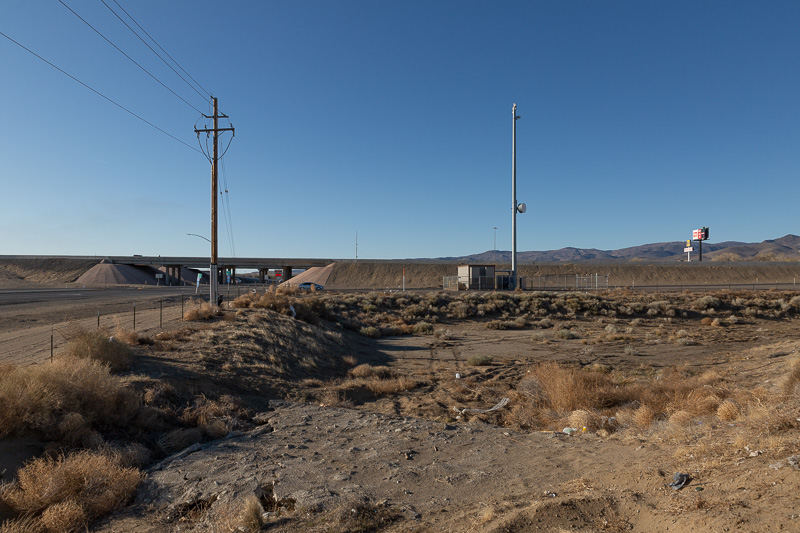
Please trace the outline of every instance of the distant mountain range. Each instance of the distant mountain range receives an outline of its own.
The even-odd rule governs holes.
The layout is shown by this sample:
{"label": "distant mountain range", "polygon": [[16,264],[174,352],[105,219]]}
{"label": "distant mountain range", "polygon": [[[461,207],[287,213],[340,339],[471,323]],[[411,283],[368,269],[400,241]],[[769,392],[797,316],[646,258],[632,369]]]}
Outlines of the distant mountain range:
{"label": "distant mountain range", "polygon": [[[614,250],[587,249],[568,247],[555,250],[517,252],[517,261],[522,262],[540,261],[545,262],[577,262],[590,260],[601,261],[651,261],[666,262],[686,260],[686,254],[683,250],[687,241],[672,241],[674,242],[655,243]],[[730,241],[718,243],[703,242],[703,261],[796,261],[800,260],[800,236],[790,234],[778,239],[768,240],[758,243],[749,243]],[[437,259],[477,263],[511,263],[511,251],[490,250],[482,253],[457,257],[443,257]],[[693,243],[695,250],[692,254],[693,261],[698,259],[697,243]]]}

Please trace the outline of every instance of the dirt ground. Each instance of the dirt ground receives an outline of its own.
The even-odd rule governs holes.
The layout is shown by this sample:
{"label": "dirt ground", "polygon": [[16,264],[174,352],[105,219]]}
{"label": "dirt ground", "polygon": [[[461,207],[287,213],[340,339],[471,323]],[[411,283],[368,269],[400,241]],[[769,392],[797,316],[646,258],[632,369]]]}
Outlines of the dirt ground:
{"label": "dirt ground", "polygon": [[[680,366],[702,372],[711,367],[753,386],[780,376],[800,345],[800,341],[792,340],[797,321],[744,326],[721,333],[697,334],[695,346],[644,346],[648,325],[637,336],[643,343],[634,355],[624,355],[621,342],[590,350],[578,339],[531,344],[531,331],[494,331],[477,324],[448,324],[449,340],[423,335],[356,341],[361,360],[375,358],[402,374],[417,377],[431,385],[422,389],[372,400],[353,398],[346,408],[299,402],[273,402],[264,406],[263,425],[252,432],[226,439],[152,469],[134,505],[96,528],[100,531],[222,531],[225,524],[192,520],[180,511],[228,494],[272,491],[278,499],[291,498],[296,506],[294,512],[273,512],[270,531],[326,531],[311,518],[316,510],[341,507],[365,501],[390,506],[400,515],[385,531],[488,531],[492,532],[573,531],[796,531],[800,525],[800,504],[797,499],[798,471],[785,461],[799,450],[796,430],[783,449],[758,454],[748,448],[726,461],[692,456],[691,449],[668,441],[653,431],[603,437],[591,432],[568,435],[559,431],[520,431],[488,423],[485,416],[459,416],[452,408],[490,408],[495,398],[481,398],[469,403],[457,401],[451,393],[457,381],[503,384],[516,382],[538,362],[552,359],[589,364],[599,362],[630,371]],[[676,472],[690,473],[691,483],[680,491],[668,487]],[[494,356],[493,365],[472,368],[464,362],[475,354]],[[733,439],[737,424],[720,429],[719,440]],[[584,334],[600,333],[602,324],[584,327]]]}
{"label": "dirt ground", "polygon": [[[135,504],[97,527],[97,531],[224,531],[224,523],[190,518],[185,510],[229,495],[270,492],[277,498],[294,500],[294,511],[272,511],[269,531],[327,531],[316,513],[362,502],[390,506],[398,515],[384,531],[796,531],[800,526],[800,504],[797,499],[798,472],[786,459],[798,453],[798,431],[793,430],[781,447],[762,452],[756,448],[757,435],[741,449],[724,458],[691,453],[706,444],[673,442],[656,429],[603,436],[598,432],[522,431],[496,425],[494,415],[460,416],[453,408],[490,408],[497,398],[486,394],[494,385],[499,393],[531,371],[536,363],[553,359],[585,365],[600,363],[628,372],[653,372],[676,365],[694,373],[713,369],[752,388],[784,375],[800,344],[795,336],[798,320],[768,321],[692,332],[691,344],[647,344],[648,333],[663,326],[663,319],[637,325],[631,339],[588,345],[583,340],[606,332],[607,321],[579,320],[573,324],[584,339],[559,339],[549,335],[531,342],[532,331],[495,331],[478,322],[445,324],[447,340],[430,336],[403,336],[375,340],[354,338],[349,345],[360,360],[384,365],[427,384],[414,390],[378,398],[351,396],[338,408],[315,402],[271,402],[264,405],[259,428],[212,444],[152,468]],[[716,439],[728,443],[736,439],[737,423],[716,422]],[[677,472],[690,474],[691,482],[680,491],[668,486]],[[465,364],[474,355],[493,356],[492,365],[476,367]],[[668,326],[676,331],[699,326],[697,321],[673,320]],[[464,396],[461,384],[482,389],[483,395]],[[298,382],[294,397],[313,393]],[[627,345],[636,345],[635,353],[624,353]]]}
{"label": "dirt ground", "polygon": [[[304,379],[261,387],[245,369],[220,377],[202,354],[210,348],[200,335],[167,352],[148,352],[131,374],[183,383],[199,393],[241,395],[255,411],[255,426],[191,448],[151,466],[134,503],[91,527],[92,531],[227,531],[236,518],[235,503],[247,494],[258,494],[267,511],[265,531],[369,531],[355,526],[336,528],[368,503],[370,512],[387,514],[380,531],[484,531],[489,532],[576,531],[800,531],[799,477],[800,431],[797,426],[784,428],[777,436],[744,430],[740,422],[706,418],[676,436],[666,424],[612,433],[593,430],[564,433],[562,426],[530,431],[508,424],[513,402],[489,414],[461,413],[462,409],[489,409],[505,397],[542,362],[555,361],[587,367],[598,365],[629,376],[652,376],[676,368],[690,376],[713,371],[737,388],[770,390],[778,386],[798,356],[800,319],[757,317],[716,328],[693,317],[615,317],[580,315],[558,319],[554,328],[487,329],[487,319],[444,320],[436,324],[436,334],[391,336],[374,339],[344,331],[341,351],[362,364],[383,365],[419,385],[389,395],[373,395],[356,388],[328,398],[319,391],[341,376],[309,371]],[[4,441],[3,454],[14,452],[18,460],[39,451],[35,441]],[[26,323],[6,316],[2,321],[4,335],[27,328]],[[676,473],[689,474],[690,482],[679,491],[668,487]],[[467,364],[474,357],[491,358],[484,367]],[[275,315],[276,327],[294,319]],[[569,338],[558,334],[566,329],[574,333]]]}

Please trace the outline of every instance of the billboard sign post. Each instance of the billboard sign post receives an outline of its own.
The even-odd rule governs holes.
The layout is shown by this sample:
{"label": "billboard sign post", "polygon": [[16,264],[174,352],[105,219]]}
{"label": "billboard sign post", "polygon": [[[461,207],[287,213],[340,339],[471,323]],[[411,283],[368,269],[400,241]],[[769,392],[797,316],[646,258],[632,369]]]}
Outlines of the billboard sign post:
{"label": "billboard sign post", "polygon": [[692,239],[698,242],[699,252],[699,261],[702,262],[702,241],[709,239],[709,227],[704,227],[702,228],[693,230]]}

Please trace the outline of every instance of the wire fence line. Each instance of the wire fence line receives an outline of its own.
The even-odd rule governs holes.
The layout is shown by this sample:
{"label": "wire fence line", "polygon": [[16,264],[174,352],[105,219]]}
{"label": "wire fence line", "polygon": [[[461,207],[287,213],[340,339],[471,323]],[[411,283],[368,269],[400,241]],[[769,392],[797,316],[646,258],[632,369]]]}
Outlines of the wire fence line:
{"label": "wire fence line", "polygon": [[[29,327],[0,332],[0,363],[10,363],[23,366],[48,361],[66,346],[69,333],[78,329],[91,329],[98,328],[106,330],[111,334],[118,328],[135,331],[141,335],[155,335],[161,330],[178,328],[183,321],[184,311],[203,298],[192,295],[182,295],[154,299],[149,298],[122,304],[118,302],[81,306],[80,310],[48,325]],[[89,306],[93,312],[88,311]]]}
{"label": "wire fence line", "polygon": [[[563,275],[519,276],[520,289],[526,291],[603,291],[615,289],[624,289],[651,292],[714,291],[726,290],[735,291],[783,290],[788,291],[800,290],[799,278],[767,280],[757,278],[750,282],[740,280],[732,281],[719,280],[714,282],[663,282],[644,279],[613,277],[609,275],[591,274],[569,274]],[[468,278],[464,276],[444,276],[442,286],[443,290],[504,290],[508,288],[500,281],[503,276],[497,276],[497,281],[491,278]]]}

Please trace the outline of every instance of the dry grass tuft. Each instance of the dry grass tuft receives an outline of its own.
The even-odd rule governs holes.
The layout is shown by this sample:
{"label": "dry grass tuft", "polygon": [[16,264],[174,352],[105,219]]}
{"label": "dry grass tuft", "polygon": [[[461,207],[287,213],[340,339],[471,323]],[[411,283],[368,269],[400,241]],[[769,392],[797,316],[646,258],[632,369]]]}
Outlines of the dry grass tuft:
{"label": "dry grass tuft", "polygon": [[388,379],[371,379],[366,381],[366,387],[377,396],[393,394],[408,391],[417,387],[420,384],[415,380],[406,376],[399,376],[399,377]]}
{"label": "dry grass tuft", "polygon": [[87,516],[82,506],[74,500],[66,500],[47,507],[41,514],[40,520],[46,531],[51,532],[77,532],[85,529],[87,522]]}
{"label": "dry grass tuft", "polygon": [[167,455],[183,450],[194,444],[198,443],[202,441],[202,430],[196,428],[186,428],[178,429],[168,432],[159,439],[157,443],[159,448]]}
{"label": "dry grass tuft", "polygon": [[112,371],[120,371],[128,369],[134,354],[128,345],[112,337],[99,330],[76,330],[69,335],[64,354],[71,357],[92,359],[107,364]]}
{"label": "dry grass tuft", "polygon": [[680,410],[675,412],[669,417],[668,421],[670,425],[678,427],[684,427],[689,425],[694,418],[694,415],[686,411]]}
{"label": "dry grass tuft", "polygon": [[115,325],[114,338],[119,341],[131,345],[136,345],[140,341],[138,333],[131,329],[126,328],[122,323],[119,317],[115,315],[114,319]]}
{"label": "dry grass tuft", "polygon": [[732,421],[736,420],[739,416],[740,412],[738,405],[734,402],[730,400],[724,400],[718,407],[716,413],[717,417],[722,421]]}
{"label": "dry grass tuft", "polygon": [[492,356],[484,355],[474,355],[467,358],[466,364],[470,366],[488,366],[492,364],[494,360]]}
{"label": "dry grass tuft", "polygon": [[645,429],[650,427],[656,419],[659,413],[652,407],[647,405],[642,405],[632,413],[632,421],[635,426],[641,429]]}
{"label": "dry grass tuft", "polygon": [[242,508],[239,516],[238,527],[247,532],[252,531],[259,531],[265,524],[263,517],[264,510],[259,499],[254,493],[247,496],[242,504]]}
{"label": "dry grass tuft", "polygon": [[331,533],[363,533],[382,530],[395,521],[401,519],[402,515],[395,509],[387,505],[373,504],[361,501],[355,501],[345,503],[325,518],[325,531]]}
{"label": "dry grass tuft", "polygon": [[0,431],[0,438],[22,430],[42,430],[51,439],[71,438],[77,441],[96,425],[126,427],[138,413],[140,406],[139,400],[134,391],[110,373],[107,366],[95,360],[60,357],[53,363],[20,368],[8,366],[0,374]]}
{"label": "dry grass tuft", "polygon": [[571,412],[569,419],[569,423],[570,427],[575,427],[581,429],[585,428],[589,431],[595,431],[602,426],[602,420],[599,414],[582,409]]}
{"label": "dry grass tuft", "polygon": [[797,385],[800,384],[800,359],[796,359],[792,364],[788,373],[785,377],[782,386],[783,392],[788,395],[798,395],[798,390]]}
{"label": "dry grass tuft", "polygon": [[219,306],[207,302],[199,301],[195,301],[195,305],[186,309],[183,316],[184,320],[189,321],[207,320],[220,315],[223,313]]}
{"label": "dry grass tuft", "polygon": [[379,379],[387,379],[394,376],[394,371],[386,366],[372,366],[368,364],[361,364],[349,370],[348,375],[353,378],[360,379],[376,378]]}
{"label": "dry grass tuft", "polygon": [[560,412],[568,412],[596,406],[601,390],[608,381],[608,376],[604,374],[595,372],[586,372],[577,367],[569,366],[563,366],[555,362],[546,362],[537,366],[533,372],[548,407]]}
{"label": "dry grass tuft", "polygon": [[83,451],[66,456],[36,458],[18,471],[16,483],[4,486],[0,497],[16,512],[30,516],[41,515],[41,521],[64,528],[47,530],[74,531],[88,521],[109,513],[131,499],[143,475],[136,469],[123,467],[111,456],[97,452]]}

